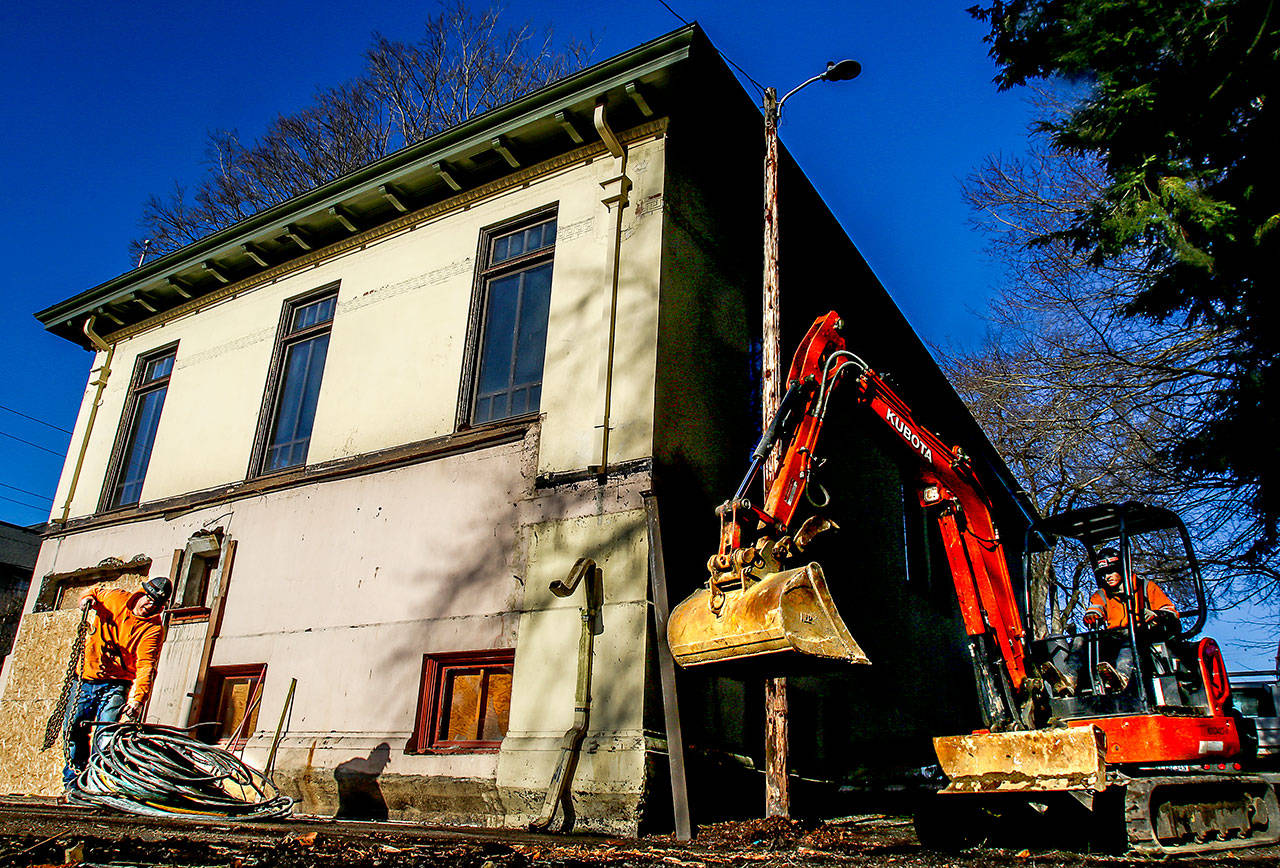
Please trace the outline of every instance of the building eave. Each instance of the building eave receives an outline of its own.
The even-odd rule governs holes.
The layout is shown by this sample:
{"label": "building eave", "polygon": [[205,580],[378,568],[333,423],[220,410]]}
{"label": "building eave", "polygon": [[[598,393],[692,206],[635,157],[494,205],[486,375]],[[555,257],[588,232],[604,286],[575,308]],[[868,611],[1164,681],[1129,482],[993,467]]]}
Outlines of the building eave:
{"label": "building eave", "polygon": [[[88,347],[82,324],[97,316],[96,330],[107,336],[236,281],[305,255],[314,244],[328,244],[336,237],[393,220],[403,212],[455,194],[461,184],[477,186],[518,170],[521,150],[539,160],[597,137],[590,123],[595,101],[605,99],[610,111],[641,120],[653,114],[656,98],[670,81],[672,67],[688,59],[697,40],[706,40],[694,23],[576,73],[272,207],[34,314],[48,331]],[[478,160],[487,160],[482,169],[474,171]]]}

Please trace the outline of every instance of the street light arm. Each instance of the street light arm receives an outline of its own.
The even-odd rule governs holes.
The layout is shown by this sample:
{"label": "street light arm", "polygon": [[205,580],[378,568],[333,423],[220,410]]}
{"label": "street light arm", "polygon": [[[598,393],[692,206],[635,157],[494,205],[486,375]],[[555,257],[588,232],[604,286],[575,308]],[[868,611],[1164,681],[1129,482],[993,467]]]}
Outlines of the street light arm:
{"label": "street light arm", "polygon": [[825,75],[825,72],[821,74],[813,76],[788,92],[777,102],[777,111],[780,112],[783,105],[788,98],[813,82],[823,79]]}

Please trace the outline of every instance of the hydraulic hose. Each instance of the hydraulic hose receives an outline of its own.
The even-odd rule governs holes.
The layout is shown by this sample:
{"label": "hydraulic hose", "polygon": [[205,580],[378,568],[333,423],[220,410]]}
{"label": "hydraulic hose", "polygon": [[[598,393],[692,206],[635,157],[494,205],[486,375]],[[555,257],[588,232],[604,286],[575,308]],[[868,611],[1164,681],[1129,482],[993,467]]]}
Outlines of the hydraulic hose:
{"label": "hydraulic hose", "polygon": [[99,805],[135,814],[162,817],[201,815],[243,820],[266,819],[290,814],[294,800],[279,793],[272,781],[228,752],[190,738],[185,730],[164,726],[123,722],[99,725],[94,738],[94,748],[85,770],[77,778],[75,791],[69,794],[74,801]]}

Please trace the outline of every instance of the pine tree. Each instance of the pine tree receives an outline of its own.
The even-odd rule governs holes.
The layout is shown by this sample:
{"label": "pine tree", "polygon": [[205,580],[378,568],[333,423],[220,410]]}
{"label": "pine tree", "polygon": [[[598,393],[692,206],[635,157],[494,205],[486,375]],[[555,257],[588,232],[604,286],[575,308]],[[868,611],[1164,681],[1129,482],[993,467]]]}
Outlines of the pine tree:
{"label": "pine tree", "polygon": [[1096,157],[1105,172],[1106,184],[1066,227],[1037,242],[1068,241],[1098,264],[1118,261],[1139,263],[1142,285],[1124,311],[1129,317],[1179,321],[1209,328],[1222,337],[1222,352],[1205,361],[1217,376],[1226,375],[1207,418],[1187,430],[1174,455],[1184,466],[1228,474],[1246,491],[1265,527],[1255,547],[1257,553],[1277,547],[1280,518],[1280,297],[1280,176],[1275,167],[1280,131],[1280,11],[1273,0],[994,0],[969,12],[991,25],[987,40],[999,70],[995,83],[1004,90],[1038,79],[1069,83],[1080,96],[1069,111],[1039,123],[1059,150]]}

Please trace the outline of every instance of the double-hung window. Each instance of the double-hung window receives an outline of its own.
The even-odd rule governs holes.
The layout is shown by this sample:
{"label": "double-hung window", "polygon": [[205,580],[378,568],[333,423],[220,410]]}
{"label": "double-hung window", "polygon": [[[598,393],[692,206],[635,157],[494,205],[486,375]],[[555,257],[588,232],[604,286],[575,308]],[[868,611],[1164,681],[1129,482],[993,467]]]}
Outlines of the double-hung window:
{"label": "double-hung window", "polygon": [[254,470],[258,473],[268,473],[302,465],[306,462],[329,343],[338,290],[334,285],[316,293],[286,303],[279,331],[259,427],[258,447],[255,451]]}
{"label": "double-hung window", "polygon": [[138,358],[117,440],[112,467],[104,493],[103,508],[114,508],[138,503],[149,464],[174,363],[177,346],[173,345]]}
{"label": "double-hung window", "polygon": [[544,213],[520,222],[513,228],[510,224],[485,233],[482,240],[481,267],[478,277],[480,311],[475,370],[467,423],[475,425],[537,412],[540,404],[557,219]]}

